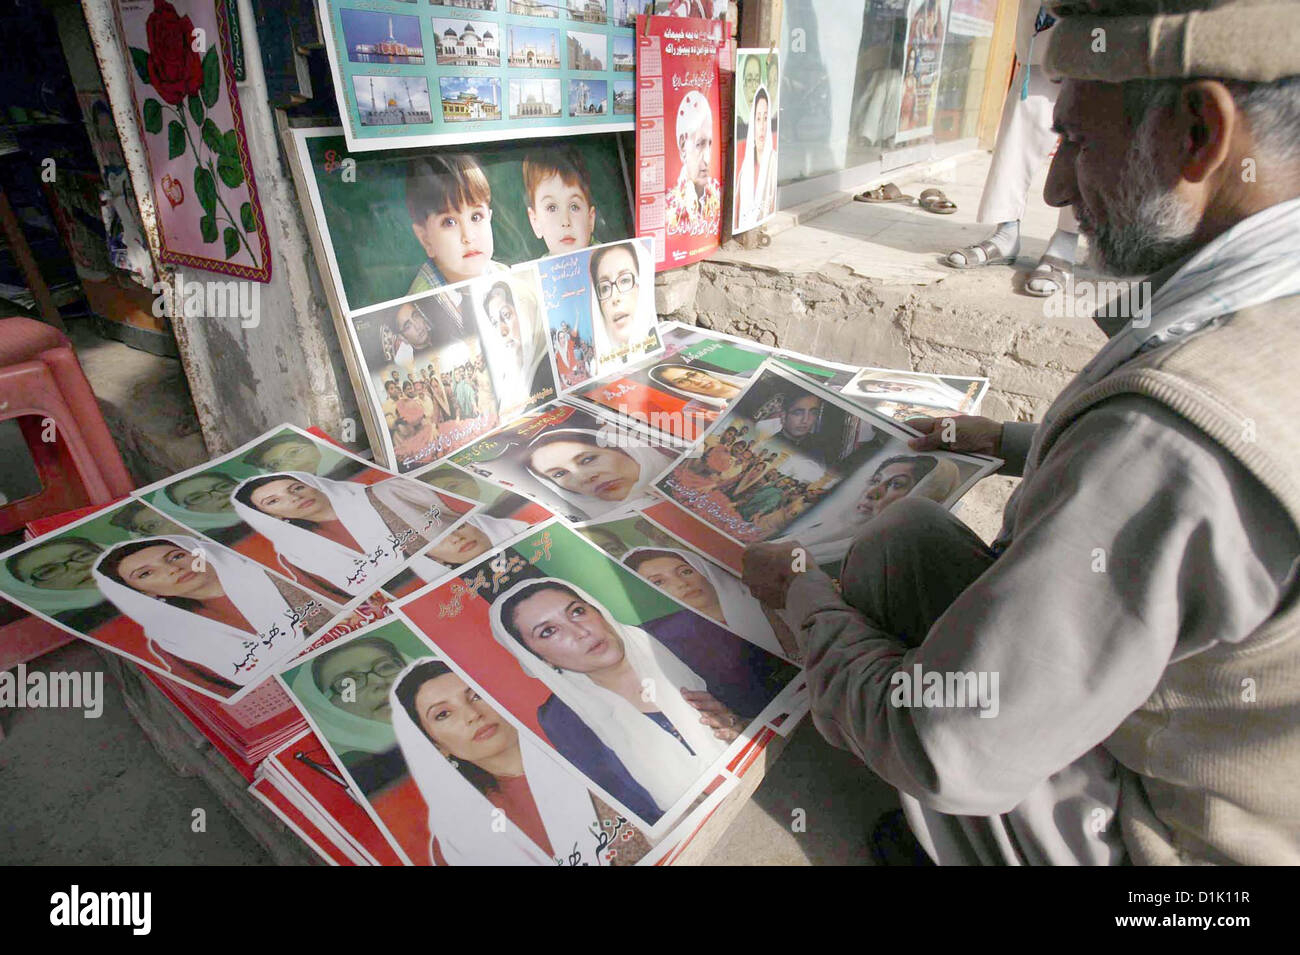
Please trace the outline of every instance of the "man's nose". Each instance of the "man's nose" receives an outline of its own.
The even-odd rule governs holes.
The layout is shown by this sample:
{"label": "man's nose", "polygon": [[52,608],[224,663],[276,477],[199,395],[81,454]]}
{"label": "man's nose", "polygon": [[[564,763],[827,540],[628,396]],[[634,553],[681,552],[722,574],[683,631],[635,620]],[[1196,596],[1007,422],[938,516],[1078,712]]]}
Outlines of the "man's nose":
{"label": "man's nose", "polygon": [[1075,169],[1075,147],[1062,139],[1050,166],[1044,189],[1044,200],[1049,206],[1058,208],[1073,204],[1078,196]]}

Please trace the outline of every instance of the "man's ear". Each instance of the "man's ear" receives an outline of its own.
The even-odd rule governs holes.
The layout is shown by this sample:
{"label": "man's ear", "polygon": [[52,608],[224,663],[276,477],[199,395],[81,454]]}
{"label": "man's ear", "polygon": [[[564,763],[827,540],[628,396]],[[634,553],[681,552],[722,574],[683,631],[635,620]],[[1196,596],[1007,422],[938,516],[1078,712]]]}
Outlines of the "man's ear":
{"label": "man's ear", "polygon": [[1182,146],[1180,174],[1187,182],[1197,183],[1205,181],[1229,159],[1238,120],[1237,109],[1230,92],[1224,84],[1215,80],[1199,80],[1190,83],[1183,88],[1176,111],[1176,127]]}
{"label": "man's ear", "polygon": [[538,227],[536,214],[533,208],[531,206],[526,209],[529,222],[534,232],[536,238],[543,238],[542,233]]}

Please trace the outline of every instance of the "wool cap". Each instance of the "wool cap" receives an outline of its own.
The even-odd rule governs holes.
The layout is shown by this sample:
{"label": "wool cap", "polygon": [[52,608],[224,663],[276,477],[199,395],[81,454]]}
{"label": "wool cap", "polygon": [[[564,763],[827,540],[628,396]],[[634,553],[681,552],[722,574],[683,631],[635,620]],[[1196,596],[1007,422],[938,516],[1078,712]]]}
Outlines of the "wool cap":
{"label": "wool cap", "polygon": [[1106,82],[1125,82],[1130,80],[1202,77],[1270,83],[1300,73],[1300,1],[1293,0],[1058,0],[1045,4],[1059,20],[1052,32],[1043,68],[1053,77]]}

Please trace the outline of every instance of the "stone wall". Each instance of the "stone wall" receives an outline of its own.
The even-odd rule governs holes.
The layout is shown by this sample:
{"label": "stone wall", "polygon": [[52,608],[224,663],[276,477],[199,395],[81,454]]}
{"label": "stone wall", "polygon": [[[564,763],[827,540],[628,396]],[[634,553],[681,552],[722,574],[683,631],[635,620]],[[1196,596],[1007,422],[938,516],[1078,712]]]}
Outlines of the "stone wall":
{"label": "stone wall", "polygon": [[1007,272],[958,273],[952,278],[924,284],[884,283],[840,266],[825,272],[791,274],[777,269],[711,262],[660,274],[657,284],[657,304],[661,316],[842,363],[902,368],[928,372],[986,376],[992,382],[981,412],[1000,420],[1037,420],[1063,387],[1105,341],[1102,333],[1084,322],[1063,323],[1045,317],[1039,301],[1016,295],[1007,287]]}

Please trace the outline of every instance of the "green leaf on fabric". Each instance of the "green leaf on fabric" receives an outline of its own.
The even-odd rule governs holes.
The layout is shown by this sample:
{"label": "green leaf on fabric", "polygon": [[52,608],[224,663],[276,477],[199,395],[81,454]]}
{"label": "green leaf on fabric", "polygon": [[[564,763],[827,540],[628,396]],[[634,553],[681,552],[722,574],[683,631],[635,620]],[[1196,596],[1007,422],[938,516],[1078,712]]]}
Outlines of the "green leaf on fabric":
{"label": "green leaf on fabric", "polygon": [[223,145],[221,152],[233,159],[238,160],[239,156],[239,143],[234,129],[224,132],[222,139]]}
{"label": "green leaf on fabric", "polygon": [[236,160],[224,155],[219,158],[217,165],[218,174],[222,182],[229,188],[236,188],[244,183],[244,173],[242,165]]}
{"label": "green leaf on fabric", "polygon": [[149,55],[147,50],[131,46],[130,51],[133,65],[141,81],[147,86],[151,85],[148,69]]}
{"label": "green leaf on fabric", "polygon": [[176,159],[185,152],[186,144],[185,130],[179,121],[173,120],[168,125],[168,147],[169,159]]}
{"label": "green leaf on fabric", "polygon": [[190,114],[197,126],[203,124],[205,117],[205,110],[202,103],[197,96],[190,96],[186,98]]}
{"label": "green leaf on fabric", "polygon": [[151,134],[155,134],[161,131],[163,119],[161,102],[151,97],[145,100],[143,106],[143,112],[145,131]]}
{"label": "green leaf on fabric", "polygon": [[223,141],[219,128],[210,118],[203,123],[202,127],[201,136],[204,143],[213,153],[218,154],[223,153]]}
{"label": "green leaf on fabric", "polygon": [[246,232],[252,233],[257,231],[257,224],[253,209],[250,202],[244,202],[240,208],[240,218]]}
{"label": "green leaf on fabric", "polygon": [[225,257],[228,259],[237,254],[240,248],[240,236],[236,229],[232,227],[227,227],[223,233],[225,252]]}
{"label": "green leaf on fabric", "polygon": [[[196,167],[194,174],[194,184],[196,195],[205,211],[210,214],[215,214],[217,198],[216,184],[212,174],[207,168]],[[215,239],[215,228],[213,235]]]}
{"label": "green leaf on fabric", "polygon": [[203,80],[201,88],[201,92],[203,103],[210,108],[216,103],[220,93],[220,61],[216,45],[209,47],[202,60],[202,72]]}
{"label": "green leaf on fabric", "polygon": [[218,234],[218,230],[216,220],[214,214],[206,214],[200,218],[200,225],[201,237],[205,243],[210,243],[216,241]]}

